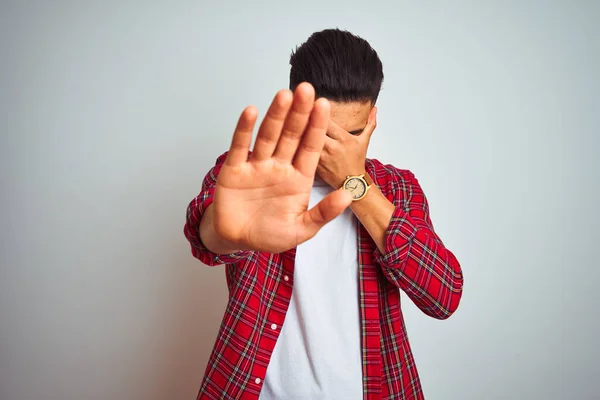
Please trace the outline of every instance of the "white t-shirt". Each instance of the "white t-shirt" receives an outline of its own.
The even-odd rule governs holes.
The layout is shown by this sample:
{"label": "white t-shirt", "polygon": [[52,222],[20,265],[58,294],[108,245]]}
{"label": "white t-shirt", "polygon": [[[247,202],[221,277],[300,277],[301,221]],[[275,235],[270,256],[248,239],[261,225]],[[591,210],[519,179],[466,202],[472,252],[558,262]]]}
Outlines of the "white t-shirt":
{"label": "white t-shirt", "polygon": [[[297,247],[294,271],[294,282],[290,304],[267,370],[259,400],[313,400],[326,399],[363,400],[361,349],[357,233],[357,220],[349,207],[345,212],[320,230],[315,237]],[[321,181],[315,181],[308,206],[312,207],[334,189]]]}

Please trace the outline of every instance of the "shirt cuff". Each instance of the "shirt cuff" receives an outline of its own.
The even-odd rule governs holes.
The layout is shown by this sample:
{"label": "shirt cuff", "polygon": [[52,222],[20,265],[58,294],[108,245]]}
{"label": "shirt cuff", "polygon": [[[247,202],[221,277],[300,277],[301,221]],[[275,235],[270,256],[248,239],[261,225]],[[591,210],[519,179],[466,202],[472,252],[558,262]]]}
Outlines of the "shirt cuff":
{"label": "shirt cuff", "polygon": [[412,221],[407,212],[401,207],[396,207],[393,213],[387,230],[385,234],[385,251],[383,254],[377,247],[374,254],[376,260],[382,267],[391,268],[399,268],[407,256],[413,241],[417,234],[418,229]]}

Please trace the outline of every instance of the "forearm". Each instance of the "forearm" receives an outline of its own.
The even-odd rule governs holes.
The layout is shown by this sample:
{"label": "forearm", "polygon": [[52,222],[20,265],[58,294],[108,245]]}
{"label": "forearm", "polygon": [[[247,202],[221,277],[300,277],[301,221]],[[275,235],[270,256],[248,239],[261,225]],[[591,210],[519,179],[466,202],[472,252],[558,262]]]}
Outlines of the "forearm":
{"label": "forearm", "polygon": [[364,198],[358,201],[353,202],[350,207],[353,212],[370,235],[380,252],[385,253],[385,236],[389,226],[395,207],[383,194],[377,186],[373,184]]}
{"label": "forearm", "polygon": [[207,207],[200,223],[199,230],[200,237],[206,248],[212,252],[221,255],[231,254],[240,250],[238,249],[234,249],[233,245],[221,239],[216,232],[214,226],[214,207],[212,204]]}

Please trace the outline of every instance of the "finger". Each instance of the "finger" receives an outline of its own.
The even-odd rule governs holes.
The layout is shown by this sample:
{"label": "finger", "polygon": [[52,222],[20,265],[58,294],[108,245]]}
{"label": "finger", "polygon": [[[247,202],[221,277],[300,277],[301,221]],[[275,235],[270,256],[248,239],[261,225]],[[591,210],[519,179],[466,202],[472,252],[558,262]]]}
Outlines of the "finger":
{"label": "finger", "polygon": [[270,106],[265,117],[260,126],[252,154],[252,159],[263,160],[270,158],[275,150],[283,125],[293,100],[293,93],[289,90],[282,90],[277,93]]}
{"label": "finger", "polygon": [[236,127],[225,163],[228,165],[232,166],[241,164],[247,161],[250,146],[252,138],[252,134],[258,114],[255,107],[249,106],[241,114]]}
{"label": "finger", "polygon": [[290,163],[293,159],[310,117],[314,102],[315,92],[313,87],[308,83],[302,83],[295,89],[293,102],[291,109],[283,126],[282,132],[273,156],[281,161]]}
{"label": "finger", "polygon": [[377,125],[377,108],[373,107],[370,112],[368,119],[367,124],[363,130],[359,137],[363,140],[369,141]]}
{"label": "finger", "polygon": [[346,131],[342,128],[336,123],[332,120],[330,119],[328,123],[327,134],[328,137],[334,139],[334,140],[338,140],[342,139],[344,135],[348,135],[348,132]]}
{"label": "finger", "polygon": [[346,190],[340,189],[334,191],[328,195],[311,209],[303,213],[299,218],[301,218],[298,238],[301,243],[315,236],[318,231],[326,224],[341,214],[352,202],[352,195]]}
{"label": "finger", "polygon": [[330,113],[330,105],[328,100],[324,98],[320,98],[314,104],[307,129],[301,140],[293,162],[295,168],[304,175],[312,178],[316,169],[324,143],[326,135],[325,135]]}

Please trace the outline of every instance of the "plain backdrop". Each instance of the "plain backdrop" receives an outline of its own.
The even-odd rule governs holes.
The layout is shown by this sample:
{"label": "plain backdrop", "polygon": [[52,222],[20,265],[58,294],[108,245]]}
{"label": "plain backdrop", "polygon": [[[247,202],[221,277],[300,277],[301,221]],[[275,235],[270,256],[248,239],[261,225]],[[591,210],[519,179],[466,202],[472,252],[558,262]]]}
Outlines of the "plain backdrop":
{"label": "plain backdrop", "polygon": [[464,296],[458,312],[445,322],[426,317],[403,296],[407,327],[427,399],[600,399],[600,337],[598,240],[600,92],[600,1],[359,1],[270,1],[247,2],[187,1],[2,1],[0,8],[0,151],[1,167],[0,262],[0,400],[49,399],[174,400],[195,399],[227,298],[223,267],[207,268],[192,257],[182,232],[187,204],[198,193],[203,176],[227,147],[240,111],[251,103],[263,114],[276,90],[287,87],[290,51],[315,31],[336,26],[368,39],[383,60],[385,80],[379,100],[379,121],[368,156],[414,171],[428,197],[435,229],[461,262],[465,277]]}

